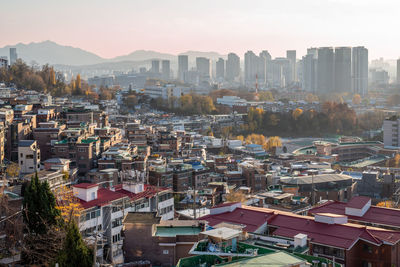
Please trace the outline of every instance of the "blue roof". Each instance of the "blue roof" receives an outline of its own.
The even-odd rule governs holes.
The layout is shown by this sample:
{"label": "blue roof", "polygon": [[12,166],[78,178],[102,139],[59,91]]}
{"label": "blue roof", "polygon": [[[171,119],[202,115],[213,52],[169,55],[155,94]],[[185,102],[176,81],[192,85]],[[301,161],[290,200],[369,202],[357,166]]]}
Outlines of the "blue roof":
{"label": "blue roof", "polygon": [[263,146],[256,144],[249,144],[245,146],[247,147],[254,148],[261,147]]}

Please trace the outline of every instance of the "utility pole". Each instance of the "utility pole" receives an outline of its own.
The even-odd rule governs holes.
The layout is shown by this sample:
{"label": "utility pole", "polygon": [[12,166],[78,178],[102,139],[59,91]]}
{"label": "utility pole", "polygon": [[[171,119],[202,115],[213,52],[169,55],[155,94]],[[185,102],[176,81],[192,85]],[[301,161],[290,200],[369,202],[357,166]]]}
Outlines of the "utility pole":
{"label": "utility pole", "polygon": [[194,219],[195,221],[197,216],[196,215],[196,179],[194,179],[194,187],[193,185],[194,190],[193,195],[194,201],[193,205],[194,211],[193,215],[194,213]]}
{"label": "utility pole", "polygon": [[314,179],[315,173],[319,172],[316,170],[309,170],[308,173],[311,174],[312,178],[312,186],[311,199],[311,203],[313,207],[315,204],[315,188]]}

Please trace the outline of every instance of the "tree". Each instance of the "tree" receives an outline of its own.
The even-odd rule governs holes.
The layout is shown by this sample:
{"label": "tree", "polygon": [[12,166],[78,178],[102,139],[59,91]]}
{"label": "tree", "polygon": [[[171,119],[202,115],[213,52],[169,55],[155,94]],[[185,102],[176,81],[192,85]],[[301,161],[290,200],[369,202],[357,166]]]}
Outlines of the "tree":
{"label": "tree", "polygon": [[274,155],[276,154],[276,151],[277,147],[281,147],[282,146],[281,139],[277,136],[271,136],[273,137],[269,137],[266,143],[266,150],[270,152]]}
{"label": "tree", "polygon": [[60,252],[57,258],[57,262],[61,267],[65,266],[66,267],[72,266],[91,267],[93,264],[93,254],[94,254],[93,250],[88,247],[84,242],[80,233],[77,225],[75,221],[70,221],[67,225],[67,230],[65,239],[63,243],[63,247]]}
{"label": "tree", "polygon": [[240,202],[245,203],[246,201],[246,196],[240,191],[230,191],[226,196],[226,201],[229,202]]}
{"label": "tree", "polygon": [[299,117],[303,114],[303,110],[299,108],[297,108],[293,111],[292,115],[295,120],[299,119],[297,118]]}
{"label": "tree", "polygon": [[58,225],[60,221],[60,211],[56,207],[56,201],[55,197],[51,191],[47,182],[40,182],[36,173],[32,178],[30,184],[25,189],[23,202],[24,212],[24,220],[30,232],[36,234],[46,234],[47,232],[48,226]]}
{"label": "tree", "polygon": [[272,91],[261,91],[259,94],[259,100],[262,101],[267,101],[271,102],[274,101],[274,98],[271,92]]}
{"label": "tree", "polygon": [[11,163],[11,164],[7,166],[6,171],[7,175],[10,177],[17,177],[19,175],[20,169],[19,165],[15,163]]}
{"label": "tree", "polygon": [[394,201],[390,201],[391,200],[387,201],[383,201],[379,202],[376,206],[381,207],[394,208],[395,206],[393,202]]}
{"label": "tree", "polygon": [[79,218],[83,209],[83,208],[78,199],[74,194],[72,189],[65,186],[62,186],[55,189],[55,194],[57,206],[56,207],[60,212],[60,214],[64,221],[68,223],[71,219],[72,220],[78,221]]}
{"label": "tree", "polygon": [[362,100],[360,95],[358,94],[354,94],[353,98],[352,99],[352,103],[355,105],[360,105]]}
{"label": "tree", "polygon": [[136,96],[132,94],[133,95],[129,95],[123,100],[125,105],[130,108],[134,108],[135,106],[136,104],[137,106],[138,101]]}
{"label": "tree", "polygon": [[83,87],[80,86],[82,86],[81,82],[81,78],[80,74],[77,74],[75,85],[76,85],[76,89],[80,89],[79,90]]}

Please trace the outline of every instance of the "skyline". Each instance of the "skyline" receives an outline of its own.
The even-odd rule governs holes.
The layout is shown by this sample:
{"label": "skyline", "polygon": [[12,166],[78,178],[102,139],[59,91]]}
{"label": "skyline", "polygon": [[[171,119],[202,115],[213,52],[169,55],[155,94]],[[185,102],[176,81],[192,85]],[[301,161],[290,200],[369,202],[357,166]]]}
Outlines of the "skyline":
{"label": "skyline", "polygon": [[0,47],[22,43],[38,42],[50,40],[60,44],[81,48],[105,58],[109,58],[128,54],[135,50],[151,50],[166,53],[176,54],[191,50],[200,51],[213,51],[223,54],[233,52],[241,56],[248,50],[259,51],[268,50],[273,57],[285,56],[286,50],[296,49],[299,55],[305,55],[308,47],[339,46],[364,46],[368,48],[372,59],[383,57],[389,59],[400,58],[400,53],[397,48],[400,43],[400,37],[387,31],[389,27],[395,29],[400,25],[396,12],[400,7],[396,1],[362,1],[328,0],[322,4],[317,0],[305,0],[300,3],[292,0],[284,0],[277,3],[256,0],[249,3],[234,0],[230,1],[222,0],[215,2],[208,0],[197,2],[179,0],[161,1],[127,1],[123,0],[111,3],[103,0],[79,2],[75,0],[61,3],[48,0],[30,2],[18,0],[1,3],[6,13],[0,18],[0,24],[7,27],[0,27]]}

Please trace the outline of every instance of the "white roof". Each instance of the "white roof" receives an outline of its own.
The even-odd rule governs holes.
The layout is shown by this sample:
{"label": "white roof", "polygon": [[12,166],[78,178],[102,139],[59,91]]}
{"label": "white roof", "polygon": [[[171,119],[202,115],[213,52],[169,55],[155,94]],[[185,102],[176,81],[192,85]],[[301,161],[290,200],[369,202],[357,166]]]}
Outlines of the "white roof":
{"label": "white roof", "polygon": [[222,228],[218,228],[202,232],[200,233],[211,237],[218,238],[219,238],[223,240],[228,240],[233,238],[238,237],[241,232],[241,231],[225,227],[220,227]]}

